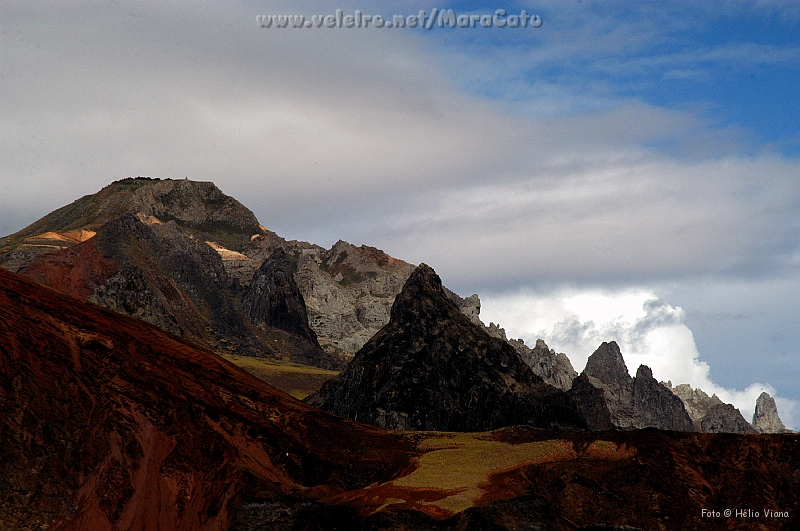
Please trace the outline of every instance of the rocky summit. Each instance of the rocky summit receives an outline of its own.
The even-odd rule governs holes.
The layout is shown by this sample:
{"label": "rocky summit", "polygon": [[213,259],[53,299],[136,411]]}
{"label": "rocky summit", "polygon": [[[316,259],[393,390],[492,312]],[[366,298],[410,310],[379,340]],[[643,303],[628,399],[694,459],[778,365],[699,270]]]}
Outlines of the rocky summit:
{"label": "rocky summit", "polygon": [[341,368],[345,362],[323,351],[309,327],[301,292],[296,287],[286,257],[280,253],[282,240],[259,225],[253,213],[210,183],[136,178],[121,180],[54,212],[16,234],[4,239],[0,265],[109,309],[144,320],[168,332],[219,351],[266,358],[285,359],[326,368]]}
{"label": "rocky summit", "polygon": [[390,321],[359,351],[341,375],[325,383],[319,392],[309,397],[307,401],[337,415],[394,429],[419,430],[481,431],[517,424],[528,424],[541,427],[586,428],[586,423],[575,402],[562,391],[547,384],[534,374],[512,347],[502,340],[490,337],[482,327],[472,322],[445,293],[440,279],[429,265],[421,264],[411,275],[393,304]]}
{"label": "rocky summit", "polygon": [[589,358],[583,373],[587,376],[592,385],[603,390],[613,424],[622,429],[639,429],[651,427],[665,430],[686,431],[693,431],[692,422],[684,407],[683,402],[666,387],[653,378],[651,369],[643,365],[639,367],[635,379],[630,376],[619,348],[615,341],[602,343]]}
{"label": "rocky summit", "polygon": [[754,430],[760,433],[787,433],[792,431],[786,428],[780,419],[775,401],[768,393],[762,392],[756,402],[752,423]]}

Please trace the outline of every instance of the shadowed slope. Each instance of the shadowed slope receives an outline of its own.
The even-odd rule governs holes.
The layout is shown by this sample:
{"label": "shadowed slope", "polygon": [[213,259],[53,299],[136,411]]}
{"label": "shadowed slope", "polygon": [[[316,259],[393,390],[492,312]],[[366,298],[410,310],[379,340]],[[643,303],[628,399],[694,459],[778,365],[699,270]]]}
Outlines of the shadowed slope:
{"label": "shadowed slope", "polygon": [[331,416],[298,401],[260,381],[204,349],[190,345],[147,324],[83,302],[0,269],[0,511],[0,529],[13,529],[53,525],[59,529],[138,529],[205,530],[226,529],[242,500],[330,493],[391,479],[410,464],[409,443],[403,438]]}

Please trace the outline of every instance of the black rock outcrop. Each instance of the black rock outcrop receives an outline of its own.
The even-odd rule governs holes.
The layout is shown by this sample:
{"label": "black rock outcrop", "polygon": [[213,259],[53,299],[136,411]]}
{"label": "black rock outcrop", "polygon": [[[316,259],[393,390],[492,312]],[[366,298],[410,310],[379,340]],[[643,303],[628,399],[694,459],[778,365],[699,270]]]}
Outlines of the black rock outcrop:
{"label": "black rock outcrop", "polygon": [[611,418],[603,390],[593,385],[585,374],[581,374],[572,381],[572,387],[567,393],[578,405],[582,414],[586,420],[588,428],[593,431],[615,430],[616,428],[612,422]]}
{"label": "black rock outcrop", "polygon": [[304,299],[294,280],[291,265],[283,248],[278,248],[264,262],[254,276],[243,296],[242,305],[251,322],[259,326],[269,326],[283,330],[304,338],[317,345],[317,336],[310,327]]}
{"label": "black rock outcrop", "polygon": [[586,428],[586,422],[574,401],[563,392],[545,383],[531,371],[511,346],[502,340],[490,337],[481,327],[471,322],[445,294],[440,279],[429,265],[421,264],[411,275],[392,306],[390,321],[359,351],[343,373],[325,384],[319,392],[309,397],[307,401],[337,415],[390,428],[409,430],[483,431],[516,424],[528,424],[539,427]]}
{"label": "black rock outcrop", "polygon": [[589,358],[584,373],[592,384],[603,389],[613,425],[623,429],[638,429],[652,427],[665,430],[686,431],[693,431],[692,423],[681,399],[673,394],[671,390],[654,379],[650,368],[643,365],[639,367],[635,379],[630,376],[619,348],[615,341],[603,343]]}

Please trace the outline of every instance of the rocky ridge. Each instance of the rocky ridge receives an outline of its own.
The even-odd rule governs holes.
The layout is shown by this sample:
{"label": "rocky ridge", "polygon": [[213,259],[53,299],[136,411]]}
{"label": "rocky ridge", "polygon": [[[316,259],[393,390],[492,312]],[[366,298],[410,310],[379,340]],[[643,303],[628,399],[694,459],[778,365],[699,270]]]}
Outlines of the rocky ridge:
{"label": "rocky ridge", "polygon": [[730,404],[726,404],[714,394],[710,397],[701,389],[694,389],[688,384],[680,384],[674,387],[670,381],[662,383],[683,401],[692,421],[695,431],[715,433],[784,433],[790,431],[785,428],[778,414],[774,400],[766,391],[760,395],[757,401],[752,423],[748,423],[739,410]]}
{"label": "rocky ridge", "polygon": [[534,426],[583,428],[587,425],[575,402],[560,390],[546,384],[535,375],[508,343],[489,336],[483,328],[470,320],[445,293],[438,275],[427,265],[421,264],[411,275],[393,304],[389,323],[362,347],[343,373],[325,383],[319,392],[306,399],[309,403],[341,416],[393,429],[418,430],[482,431],[515,424],[530,424]]}
{"label": "rocky ridge", "polygon": [[573,380],[578,376],[566,354],[556,352],[548,347],[544,340],[537,339],[534,348],[527,347],[523,339],[508,338],[504,329],[491,321],[487,326],[479,319],[480,301],[477,295],[473,295],[467,299],[454,299],[463,312],[470,317],[473,322],[483,327],[490,336],[503,340],[510,344],[531,368],[535,374],[554,387],[567,391],[571,389]]}
{"label": "rocky ridge", "polygon": [[[103,224],[125,215],[132,215],[166,240],[183,248],[192,247],[190,255],[202,256],[201,276],[208,273],[220,283],[217,259],[212,265],[203,243],[217,254],[224,270],[223,282],[246,289],[264,262],[275,250],[282,249],[291,265],[295,282],[305,302],[309,325],[327,356],[322,366],[334,366],[348,359],[388,322],[392,303],[416,266],[391,257],[375,247],[353,245],[341,240],[328,249],[301,241],[287,241],[264,228],[249,209],[220,191],[213,183],[136,177],[120,180],[53,212],[21,231],[0,240],[0,266],[13,271],[22,271],[40,280],[122,313],[139,317],[172,333],[198,339],[216,348],[227,350],[239,348],[242,341],[204,329],[205,325],[190,322],[192,312],[210,308],[206,301],[197,301],[174,286],[165,291],[149,285],[142,268],[109,266],[115,274],[103,276],[99,270],[94,272],[94,282],[82,282],[78,273],[73,274],[70,287],[64,283],[65,269],[73,267],[77,254],[81,253],[79,272],[89,267],[88,262],[99,260],[82,248],[70,254],[69,249],[93,237]],[[509,340],[538,376],[566,391],[576,374],[566,357],[538,346],[531,350],[520,340]],[[447,289],[447,294],[474,323],[484,326],[479,317],[480,301],[476,294],[463,298]],[[267,350],[245,346],[243,354],[275,356]],[[504,331],[492,322],[486,331],[506,340]],[[56,267],[57,271],[46,273],[47,267]],[[160,282],[165,287],[171,282]]]}
{"label": "rocky ridge", "polygon": [[615,341],[603,343],[589,358],[582,374],[587,376],[590,383],[603,390],[613,424],[621,429],[639,429],[652,427],[664,430],[693,431],[692,423],[684,407],[683,402],[668,389],[653,378],[651,370],[643,365],[638,368],[635,379],[630,376],[619,348]]}
{"label": "rocky ridge", "polygon": [[738,433],[742,434],[751,433],[756,433],[756,430],[744,419],[739,410],[732,405],[721,403],[711,407],[701,421],[701,431],[708,433]]}
{"label": "rocky ridge", "polygon": [[669,381],[661,383],[668,388],[678,397],[682,400],[691,419],[695,431],[699,431],[715,433],[752,433],[753,429],[746,421],[738,409],[731,405],[723,403],[715,394],[709,397],[702,389],[693,389],[689,384],[680,384],[674,387]]}
{"label": "rocky ridge", "polygon": [[[54,212],[16,234],[0,240],[0,266],[12,270],[24,270],[24,274],[111,309],[153,323],[167,331],[218,349],[258,356],[283,357],[328,368],[338,368],[388,321],[391,306],[414,266],[367,246],[357,247],[341,240],[328,250],[305,242],[285,241],[259,224],[253,213],[210,183],[137,178],[123,179]],[[302,319],[293,318],[300,333],[277,334],[254,316],[242,316],[243,294],[263,263],[281,249],[294,272],[294,279],[307,307],[308,327]],[[480,301],[477,295],[462,298],[445,288],[446,293],[471,321],[510,344],[539,377],[549,384],[569,392],[576,374],[565,354],[555,353],[540,339],[532,349],[519,340],[506,338],[505,331],[493,322],[486,328],[480,319]],[[118,239],[125,230],[108,228],[96,238],[103,224],[130,213],[157,235],[144,237],[149,250],[140,246],[134,251],[145,256],[154,249],[165,250],[166,260],[108,259],[109,247],[119,258],[121,245],[109,241],[109,229]],[[702,419],[717,402],[680,395],[695,429],[702,429]],[[743,426],[729,408],[716,408],[716,416],[731,412],[724,425]],[[769,421],[760,429],[785,430],[776,412],[777,423]],[[221,289],[206,289],[209,281]],[[187,256],[190,267],[180,267]],[[320,355],[320,343],[326,352]]]}

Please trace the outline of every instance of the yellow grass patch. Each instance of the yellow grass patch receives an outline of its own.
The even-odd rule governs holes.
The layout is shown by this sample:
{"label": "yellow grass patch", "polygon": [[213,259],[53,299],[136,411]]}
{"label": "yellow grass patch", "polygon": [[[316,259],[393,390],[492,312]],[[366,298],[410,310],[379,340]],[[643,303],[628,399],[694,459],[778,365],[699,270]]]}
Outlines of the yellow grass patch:
{"label": "yellow grass patch", "polygon": [[488,440],[481,434],[457,433],[435,434],[422,441],[418,448],[429,451],[421,456],[418,462],[418,468],[409,475],[391,482],[397,486],[424,489],[437,489],[457,492],[452,495],[430,503],[455,514],[473,506],[475,501],[485,493],[480,485],[486,484],[491,473],[508,468],[559,460],[574,459],[576,455],[571,443],[558,440],[542,441],[511,445],[507,443]]}
{"label": "yellow grass patch", "polygon": [[325,381],[337,375],[338,371],[328,370],[291,362],[245,356],[223,353],[219,353],[220,356],[247,371],[256,377],[286,392],[296,398],[301,400],[319,389]]}

